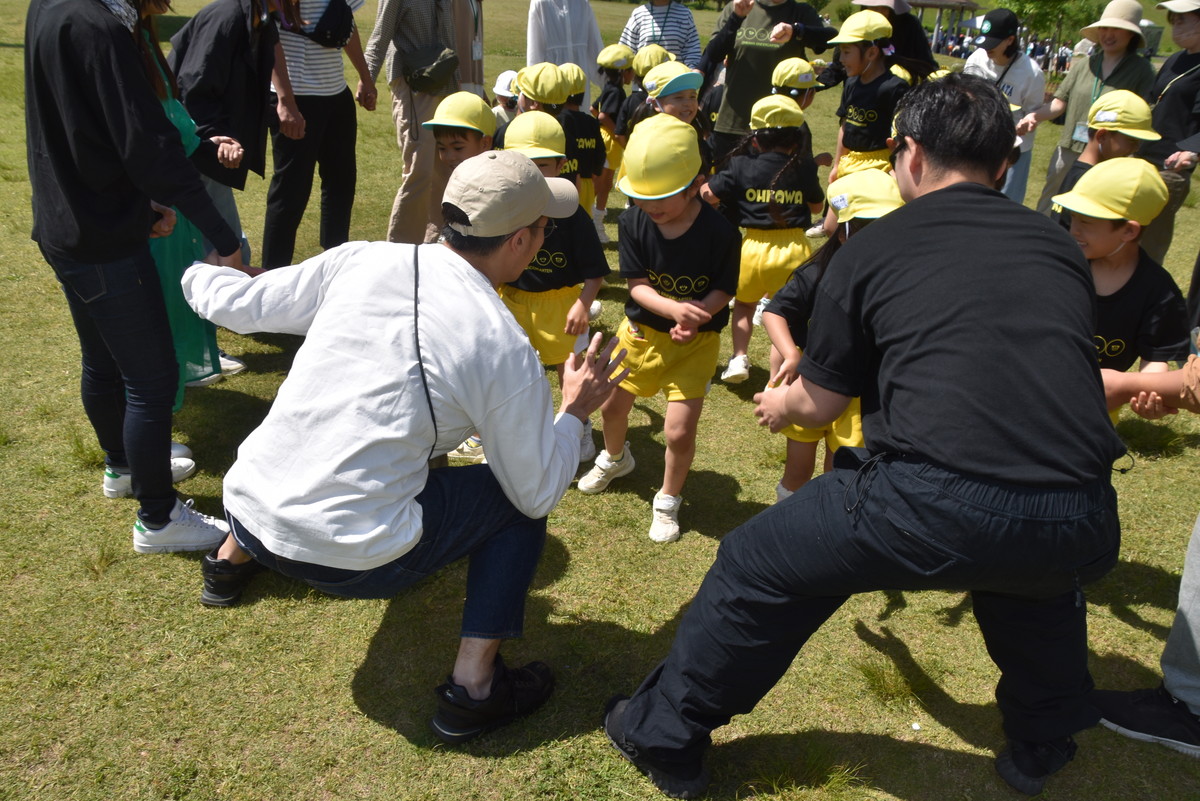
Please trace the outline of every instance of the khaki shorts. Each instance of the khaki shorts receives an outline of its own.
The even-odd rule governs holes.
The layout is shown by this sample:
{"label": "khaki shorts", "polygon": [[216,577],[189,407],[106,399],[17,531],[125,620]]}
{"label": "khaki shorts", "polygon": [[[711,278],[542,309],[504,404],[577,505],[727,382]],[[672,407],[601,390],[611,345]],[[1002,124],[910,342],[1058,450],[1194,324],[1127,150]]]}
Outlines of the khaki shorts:
{"label": "khaki shorts", "polygon": [[547,366],[563,364],[573,351],[578,336],[564,333],[568,312],[579,297],[583,287],[575,286],[541,292],[530,292],[503,285],[500,290],[503,301],[528,336],[542,363]]}
{"label": "khaki shorts", "polygon": [[743,303],[755,303],[764,296],[772,296],[784,285],[794,270],[808,261],[812,253],[805,232],[800,229],[752,229],[746,229],[742,244],[739,278],[736,299]]}
{"label": "khaki shorts", "polygon": [[682,344],[674,343],[669,334],[641,325],[635,325],[625,318],[618,329],[619,345],[628,351],[623,365],[631,369],[631,373],[619,386],[639,397],[652,397],[660,391],[665,391],[668,402],[705,398],[716,368],[720,345],[719,332],[699,332],[692,341]]}

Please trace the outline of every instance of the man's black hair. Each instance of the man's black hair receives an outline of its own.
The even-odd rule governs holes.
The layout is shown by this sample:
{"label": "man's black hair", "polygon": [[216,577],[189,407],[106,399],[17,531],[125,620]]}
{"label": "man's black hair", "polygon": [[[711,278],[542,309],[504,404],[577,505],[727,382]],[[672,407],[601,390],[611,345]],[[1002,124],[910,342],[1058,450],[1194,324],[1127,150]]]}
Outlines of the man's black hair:
{"label": "man's black hair", "polygon": [[449,224],[470,225],[470,221],[466,214],[456,206],[450,203],[443,202],[442,211],[446,224],[441,231],[447,245],[458,252],[480,256],[486,256],[497,251],[504,242],[510,238],[511,234],[491,237],[482,237],[465,235],[454,228]]}
{"label": "man's black hair", "polygon": [[926,157],[934,169],[986,169],[989,174],[995,174],[1005,165],[1012,150],[1016,136],[1015,127],[1007,100],[992,82],[976,76],[954,73],[943,79],[924,82],[910,90],[900,102],[895,121],[896,139],[899,144],[904,136],[910,137],[922,146]]}

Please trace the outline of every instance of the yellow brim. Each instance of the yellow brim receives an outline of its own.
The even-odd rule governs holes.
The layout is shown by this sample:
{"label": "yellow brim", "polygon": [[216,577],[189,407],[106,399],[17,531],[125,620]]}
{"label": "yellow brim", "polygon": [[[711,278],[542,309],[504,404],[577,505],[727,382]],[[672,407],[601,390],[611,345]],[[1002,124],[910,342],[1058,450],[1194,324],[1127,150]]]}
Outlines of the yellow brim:
{"label": "yellow brim", "polygon": [[1118,220],[1125,219],[1124,215],[1118,214],[1089,198],[1072,191],[1052,197],[1052,202],[1077,214],[1101,219]]}

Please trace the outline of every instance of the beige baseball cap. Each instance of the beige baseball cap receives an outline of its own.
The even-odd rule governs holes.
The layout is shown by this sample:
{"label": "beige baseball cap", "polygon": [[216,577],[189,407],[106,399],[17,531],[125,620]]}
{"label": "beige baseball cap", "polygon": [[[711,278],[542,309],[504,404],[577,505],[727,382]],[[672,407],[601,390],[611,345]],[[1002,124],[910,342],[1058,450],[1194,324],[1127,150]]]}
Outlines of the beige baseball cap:
{"label": "beige baseball cap", "polygon": [[487,151],[464,161],[452,171],[443,196],[443,203],[453,205],[467,217],[469,224],[447,223],[452,229],[466,236],[479,237],[506,236],[534,223],[541,217],[563,218],[571,216],[578,206],[578,196],[575,186],[566,179],[544,177],[531,159],[516,151]]}

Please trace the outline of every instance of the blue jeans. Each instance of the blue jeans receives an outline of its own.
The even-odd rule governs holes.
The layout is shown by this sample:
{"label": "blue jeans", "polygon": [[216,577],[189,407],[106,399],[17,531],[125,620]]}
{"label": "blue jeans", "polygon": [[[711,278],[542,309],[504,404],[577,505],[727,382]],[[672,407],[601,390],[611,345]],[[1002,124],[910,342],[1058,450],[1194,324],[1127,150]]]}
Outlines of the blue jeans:
{"label": "blue jeans", "polygon": [[1087,665],[1086,612],[1081,586],[1106,574],[1116,562],[1120,536],[1115,493],[1107,479],[1076,489],[1037,489],[998,484],[894,456],[858,462],[865,450],[842,447],[835,456],[835,468],[729,534],[682,621],[668,655],[631,698],[625,717],[625,736],[643,752],[663,761],[691,762],[703,755],[711,731],[737,714],[748,714],[785,672],[805,642],[851,594],[886,589],[971,590],[975,615],[990,656],[1002,672],[995,694],[1008,737],[1039,742],[1068,735],[1097,723],[1100,713],[1086,701],[1093,686]]}
{"label": "blue jeans", "polygon": [[1024,204],[1032,158],[1032,150],[1022,152],[1017,162],[1011,167],[1007,173],[1005,182],[1001,190],[1006,196],[1020,204]]}
{"label": "blue jeans", "polygon": [[546,539],[546,518],[532,519],[520,513],[507,498],[487,464],[430,470],[425,489],[416,497],[423,514],[423,530],[418,544],[398,559],[370,570],[356,571],[284,559],[268,551],[246,526],[253,521],[241,521],[228,515],[234,537],[240,546],[267,567],[330,594],[354,598],[389,598],[453,562],[469,556],[466,597],[460,636],[487,639],[517,638],[523,633],[524,603]]}
{"label": "blue jeans", "polygon": [[158,274],[147,245],[132,256],[105,263],[83,263],[42,251],[63,287],[80,343],[82,355],[81,400],[109,466],[131,470],[133,491],[140,504],[139,517],[152,525],[166,524],[176,501],[170,466],[171,419],[179,372]]}

